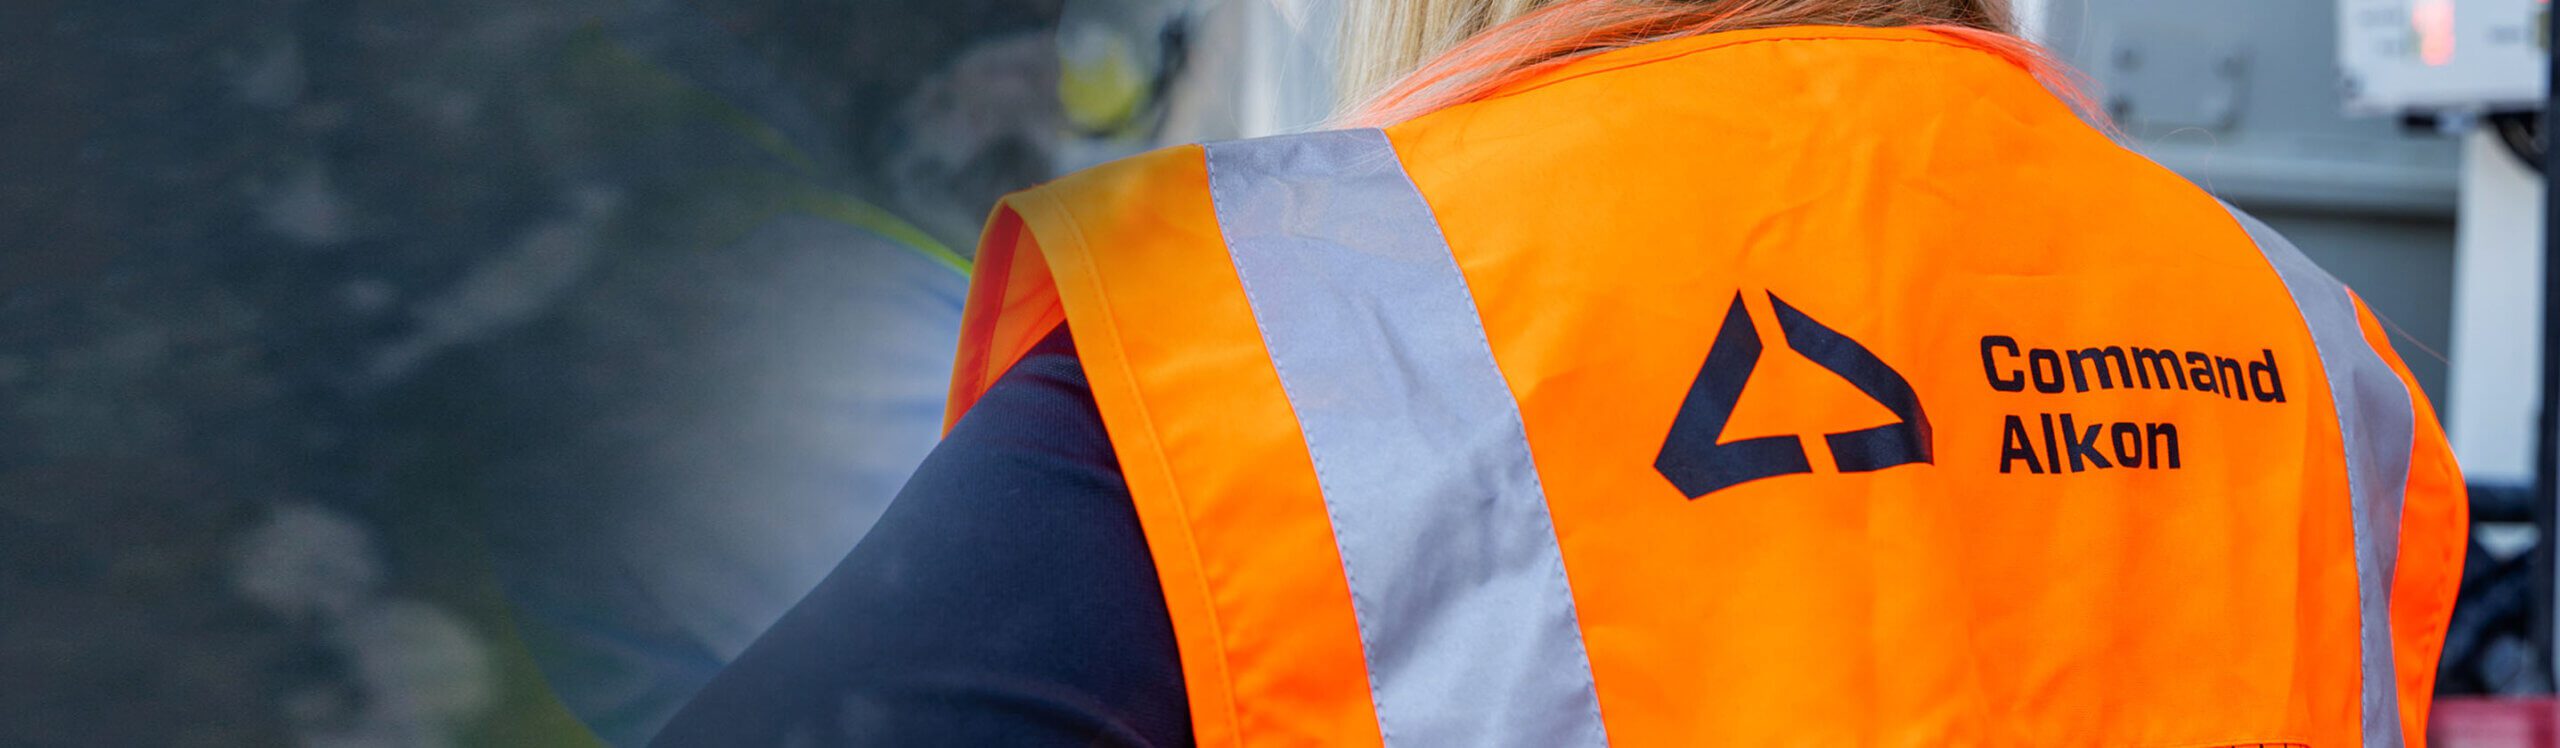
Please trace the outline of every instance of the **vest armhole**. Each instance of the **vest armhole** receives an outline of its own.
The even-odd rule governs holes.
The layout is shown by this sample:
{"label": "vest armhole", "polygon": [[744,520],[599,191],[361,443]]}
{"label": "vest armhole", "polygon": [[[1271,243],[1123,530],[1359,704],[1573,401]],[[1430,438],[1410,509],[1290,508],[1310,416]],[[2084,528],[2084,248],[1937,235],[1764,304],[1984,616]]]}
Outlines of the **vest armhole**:
{"label": "vest armhole", "polygon": [[1225,646],[1196,542],[1170,467],[1123,341],[1123,331],[1080,223],[1052,186],[1010,194],[995,208],[982,238],[965,310],[945,421],[946,432],[998,378],[1062,321],[1072,330],[1075,347],[1137,509],[1175,629],[1195,737],[1203,747],[1242,744]]}
{"label": "vest armhole", "polygon": [[993,384],[1064,318],[1064,309],[1035,231],[1026,225],[1010,196],[996,207],[980,240],[968,294],[943,425],[945,435]]}

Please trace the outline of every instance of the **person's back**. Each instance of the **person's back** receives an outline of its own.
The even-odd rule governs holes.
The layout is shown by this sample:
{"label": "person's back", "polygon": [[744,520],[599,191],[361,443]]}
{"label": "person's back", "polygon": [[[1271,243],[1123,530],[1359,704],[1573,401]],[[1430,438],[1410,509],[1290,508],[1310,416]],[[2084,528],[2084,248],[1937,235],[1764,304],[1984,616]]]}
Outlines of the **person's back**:
{"label": "person's back", "polygon": [[[1209,584],[1196,626],[1251,625],[1272,640],[1199,655],[1282,683],[1232,676],[1237,720],[1325,726],[1375,717],[1385,733],[1549,743],[1601,724],[1556,702],[1593,704],[1618,744],[2345,744],[2407,693],[2413,726],[2432,667],[2389,676],[2394,651],[2430,661],[2460,565],[2458,484],[2434,423],[2340,285],[2201,190],[2114,144],[2005,58],[1935,31],[1794,28],[1689,38],[1603,54],[1398,126],[1170,150],[1064,181],[1013,201],[1058,278],[1080,346],[1101,402],[1131,479],[1160,459],[1171,484],[1140,512],[1193,547],[1156,551],[1170,589]],[[1224,593],[1217,569],[1256,591]]]}
{"label": "person's back", "polygon": [[2086,126],[2001,48],[1938,31],[1795,27],[1680,38],[1584,57],[1395,126],[1170,149],[1091,171],[1009,199],[987,234],[954,389],[954,419],[1063,318],[1143,524],[1179,648],[1192,726],[1202,744],[1487,745],[1930,745],[2333,746],[2417,743],[2464,543],[2461,484],[2430,409],[2353,295],[2266,228]]}

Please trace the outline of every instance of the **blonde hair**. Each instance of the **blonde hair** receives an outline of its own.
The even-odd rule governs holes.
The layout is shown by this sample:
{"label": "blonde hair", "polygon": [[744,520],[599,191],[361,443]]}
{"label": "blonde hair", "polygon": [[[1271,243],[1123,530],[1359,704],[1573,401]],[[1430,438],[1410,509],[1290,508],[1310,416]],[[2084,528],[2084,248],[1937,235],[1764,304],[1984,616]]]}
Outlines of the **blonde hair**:
{"label": "blonde hair", "polygon": [[2037,46],[2013,36],[2009,0],[1344,0],[1340,40],[1340,89],[1348,103],[1336,123],[1348,126],[1384,126],[1480,98],[1510,81],[1530,76],[1585,55],[1664,39],[1715,32],[1797,25],[1926,27],[1964,39],[2029,68],[2059,94],[2088,111],[2072,75]]}

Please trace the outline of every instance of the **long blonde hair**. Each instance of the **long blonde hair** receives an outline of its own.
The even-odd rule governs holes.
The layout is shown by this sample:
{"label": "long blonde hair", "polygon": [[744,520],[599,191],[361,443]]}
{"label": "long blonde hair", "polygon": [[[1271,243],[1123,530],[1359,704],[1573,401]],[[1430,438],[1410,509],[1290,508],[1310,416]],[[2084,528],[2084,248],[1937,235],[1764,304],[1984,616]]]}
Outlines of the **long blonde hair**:
{"label": "long blonde hair", "polygon": [[2014,36],[2008,0],[1344,0],[1340,50],[1341,88],[1348,103],[1337,124],[1363,126],[1392,124],[1478,98],[1507,83],[1593,53],[1665,39],[1714,32],[1797,25],[1924,27],[1964,38],[2034,71],[2051,88],[2088,112],[2073,74],[2035,45]]}

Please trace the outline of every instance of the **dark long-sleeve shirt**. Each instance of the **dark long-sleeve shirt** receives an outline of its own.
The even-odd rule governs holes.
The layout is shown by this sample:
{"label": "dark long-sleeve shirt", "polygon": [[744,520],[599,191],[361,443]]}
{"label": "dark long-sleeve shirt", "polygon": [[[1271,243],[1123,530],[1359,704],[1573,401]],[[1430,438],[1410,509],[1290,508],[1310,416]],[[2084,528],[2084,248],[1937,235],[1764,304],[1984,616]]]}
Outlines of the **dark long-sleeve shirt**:
{"label": "dark long-sleeve shirt", "polygon": [[657,737],[660,746],[864,745],[929,746],[1179,746],[1193,741],[1170,619],[1130,497],[1068,334],[1061,327],[1004,374],[931,454],[871,531],[824,581],[699,693]]}

